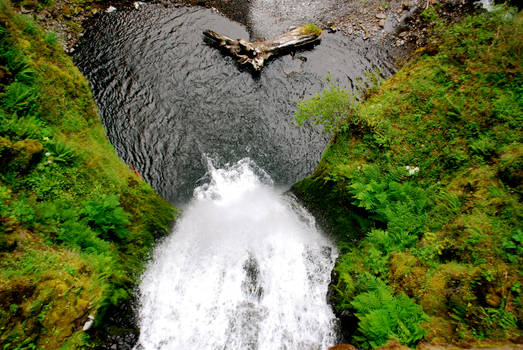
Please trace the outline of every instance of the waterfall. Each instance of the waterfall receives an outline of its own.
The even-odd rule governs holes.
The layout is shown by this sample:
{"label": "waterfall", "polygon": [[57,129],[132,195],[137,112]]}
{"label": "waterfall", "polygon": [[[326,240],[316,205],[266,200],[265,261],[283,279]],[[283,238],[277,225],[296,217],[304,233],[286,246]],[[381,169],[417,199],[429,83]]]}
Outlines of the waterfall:
{"label": "waterfall", "polygon": [[326,349],[336,341],[335,318],[326,300],[326,294],[331,272],[337,252],[333,243],[317,228],[313,217],[291,196],[275,189],[269,176],[248,159],[243,160],[219,170],[209,166],[210,182],[195,189],[194,195],[170,236],[158,245],[143,277],[139,290],[139,320],[141,333],[137,349],[257,349],[261,350],[296,349]]}

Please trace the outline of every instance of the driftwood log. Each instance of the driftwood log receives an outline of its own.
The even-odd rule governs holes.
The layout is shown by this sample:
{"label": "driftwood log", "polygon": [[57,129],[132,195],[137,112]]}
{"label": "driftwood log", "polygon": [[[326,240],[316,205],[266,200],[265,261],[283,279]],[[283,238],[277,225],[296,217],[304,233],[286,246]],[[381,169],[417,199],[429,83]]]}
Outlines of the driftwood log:
{"label": "driftwood log", "polygon": [[282,53],[291,49],[313,43],[319,40],[322,35],[322,30],[312,24],[309,24],[290,31],[276,38],[270,40],[249,42],[243,39],[234,40],[224,35],[219,34],[211,30],[206,30],[202,33],[214,42],[218,46],[233,56],[237,58],[239,63],[243,65],[251,65],[256,71],[260,71],[267,59],[272,56]]}

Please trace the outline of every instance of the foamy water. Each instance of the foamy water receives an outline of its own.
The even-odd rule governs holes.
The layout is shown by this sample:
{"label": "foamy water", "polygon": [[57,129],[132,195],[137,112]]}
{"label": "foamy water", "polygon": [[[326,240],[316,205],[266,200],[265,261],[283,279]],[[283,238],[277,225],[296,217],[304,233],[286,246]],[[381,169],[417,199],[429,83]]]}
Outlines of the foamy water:
{"label": "foamy water", "polygon": [[139,292],[141,306],[139,312],[141,334],[137,349],[301,349],[325,349],[335,343],[335,318],[326,300],[326,294],[331,272],[337,252],[332,242],[316,227],[314,218],[289,195],[284,195],[275,189],[269,177],[247,158],[225,169],[210,169],[211,182],[195,190],[193,198],[170,236],[158,246],[144,276]]}

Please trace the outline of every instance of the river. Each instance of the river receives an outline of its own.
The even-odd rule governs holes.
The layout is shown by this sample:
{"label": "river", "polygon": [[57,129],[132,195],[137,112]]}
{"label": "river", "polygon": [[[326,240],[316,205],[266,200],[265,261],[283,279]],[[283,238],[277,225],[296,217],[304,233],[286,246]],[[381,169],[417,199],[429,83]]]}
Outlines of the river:
{"label": "river", "polygon": [[[387,76],[391,71],[388,55],[361,39],[326,33],[319,45],[270,60],[259,75],[243,69],[230,57],[225,56],[203,40],[202,30],[210,29],[234,38],[266,37],[285,32],[289,26],[313,20],[316,10],[303,1],[289,0],[272,4],[259,0],[252,4],[249,30],[210,9],[146,4],[138,10],[122,10],[100,16],[86,33],[82,44],[76,52],[75,61],[89,80],[110,140],[123,160],[134,167],[160,194],[183,209],[183,214],[168,237],[158,245],[144,275],[138,293],[137,317],[141,333],[135,349],[325,349],[336,343],[336,320],[325,297],[337,251],[334,244],[316,225],[313,217],[286,191],[288,187],[314,170],[329,140],[309,124],[299,128],[292,122],[297,101],[318,92],[327,85],[325,78],[329,75],[340,84],[350,88],[363,82],[367,72],[379,69]],[[273,13],[294,14],[279,21]]]}

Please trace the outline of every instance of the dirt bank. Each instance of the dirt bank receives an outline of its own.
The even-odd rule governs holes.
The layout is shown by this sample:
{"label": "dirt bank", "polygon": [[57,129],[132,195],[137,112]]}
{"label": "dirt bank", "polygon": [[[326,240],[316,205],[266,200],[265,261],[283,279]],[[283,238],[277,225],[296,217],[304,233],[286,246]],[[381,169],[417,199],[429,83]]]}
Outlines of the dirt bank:
{"label": "dirt bank", "polygon": [[[317,14],[314,19],[325,31],[340,31],[349,36],[354,36],[386,45],[396,57],[401,57],[426,44],[431,25],[431,18],[422,14],[430,5],[435,9],[437,14],[451,22],[455,21],[478,8],[474,0],[368,0],[360,1],[334,0],[331,4]],[[46,30],[54,31],[62,42],[66,52],[71,53],[83,34],[83,28],[87,26],[90,19],[106,11],[117,11],[123,9],[138,9],[145,2],[126,0],[101,2],[97,1],[57,0],[48,6],[43,6],[35,0],[24,0],[16,5],[20,12],[32,15]],[[250,18],[251,0],[237,2],[229,0],[157,0],[167,6],[179,6],[188,5],[214,8],[228,17],[251,28]]]}

